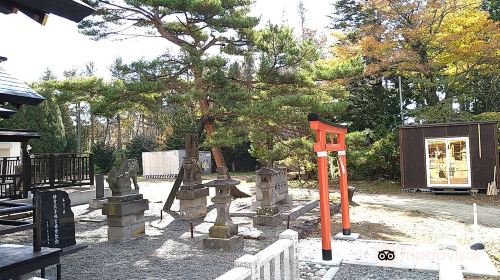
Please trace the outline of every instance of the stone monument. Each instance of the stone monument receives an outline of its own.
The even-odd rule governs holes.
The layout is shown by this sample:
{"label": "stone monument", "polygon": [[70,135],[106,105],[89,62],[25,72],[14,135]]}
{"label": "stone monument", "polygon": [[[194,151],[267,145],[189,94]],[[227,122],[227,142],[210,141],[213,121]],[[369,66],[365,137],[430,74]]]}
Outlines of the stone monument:
{"label": "stone monument", "polygon": [[253,217],[253,221],[254,225],[269,226],[275,226],[280,225],[283,221],[278,208],[277,203],[289,203],[290,201],[288,193],[287,175],[286,168],[278,168],[277,170],[269,168],[262,168],[256,172],[257,177],[256,181],[257,191],[256,193],[257,215]]}
{"label": "stone monument", "polygon": [[199,159],[198,144],[198,139],[196,135],[192,134],[185,134],[185,146],[186,154],[183,163],[183,178],[182,185],[176,195],[180,202],[180,218],[188,220],[206,216],[207,212],[207,197],[209,194],[209,190],[202,184],[201,173],[202,175],[202,170],[198,163]]}
{"label": "stone monument", "polygon": [[143,195],[138,193],[138,185],[134,191],[131,190],[131,177],[129,171],[129,160],[124,159],[120,164],[109,172],[107,180],[113,196],[108,198],[108,202],[103,205],[102,214],[107,215],[108,233],[108,241],[125,241],[131,239],[140,237],[145,235],[145,230],[144,211],[149,209],[148,200],[143,198]]}
{"label": "stone monument", "polygon": [[41,191],[37,193],[40,195],[41,207],[41,237],[43,247],[59,248],[63,248],[76,245],[74,215],[71,208],[71,201],[67,192],[56,190],[54,191]]}
{"label": "stone monument", "polygon": [[92,209],[96,210],[98,209],[102,209],[103,205],[107,202],[107,197],[105,197],[104,180],[104,175],[102,174],[96,174],[94,180],[95,184],[96,198],[89,201],[89,208]]}
{"label": "stone monument", "polygon": [[229,179],[228,173],[226,167],[218,167],[217,170],[218,175],[216,180],[206,183],[206,187],[214,187],[216,191],[216,195],[212,199],[212,201],[215,205],[217,210],[217,216],[214,225],[209,230],[209,237],[202,240],[204,248],[218,249],[222,249],[225,251],[234,251],[243,247],[243,237],[238,235],[238,225],[233,223],[229,213],[229,210],[232,198],[230,194],[230,189],[240,183],[240,181]]}

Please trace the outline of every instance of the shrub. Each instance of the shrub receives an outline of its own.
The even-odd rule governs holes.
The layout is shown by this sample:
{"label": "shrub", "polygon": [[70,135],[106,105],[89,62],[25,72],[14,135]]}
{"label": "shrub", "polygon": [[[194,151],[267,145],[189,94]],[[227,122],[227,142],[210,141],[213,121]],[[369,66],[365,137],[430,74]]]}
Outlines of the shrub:
{"label": "shrub", "polygon": [[370,130],[366,130],[348,133],[346,138],[347,144],[347,157],[348,173],[350,177],[355,179],[382,178],[394,179],[399,177],[399,147],[397,134],[393,132],[389,132],[381,138],[374,141],[374,133]]}
{"label": "shrub", "polygon": [[155,150],[157,146],[156,142],[153,138],[141,135],[137,135],[131,139],[131,140],[126,146],[125,154],[128,159],[137,159],[139,163],[139,167],[140,167],[142,171],[142,152],[150,152]]}
{"label": "shrub", "polygon": [[114,159],[115,147],[108,145],[103,142],[98,142],[93,145],[92,150],[94,156],[95,174],[107,174],[111,169],[113,165]]}

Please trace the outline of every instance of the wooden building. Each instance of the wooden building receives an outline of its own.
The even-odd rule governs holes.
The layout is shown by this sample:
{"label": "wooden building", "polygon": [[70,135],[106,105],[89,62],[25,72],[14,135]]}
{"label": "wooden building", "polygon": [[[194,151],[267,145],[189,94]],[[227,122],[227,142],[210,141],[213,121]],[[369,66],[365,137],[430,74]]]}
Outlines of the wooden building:
{"label": "wooden building", "polygon": [[470,122],[400,126],[399,132],[401,175],[401,184],[403,189],[424,189],[439,192],[456,191],[469,192],[474,189],[485,191],[488,184],[494,181],[499,182],[498,178],[494,180],[500,171],[497,134],[497,123],[493,121],[482,121],[478,122]]}

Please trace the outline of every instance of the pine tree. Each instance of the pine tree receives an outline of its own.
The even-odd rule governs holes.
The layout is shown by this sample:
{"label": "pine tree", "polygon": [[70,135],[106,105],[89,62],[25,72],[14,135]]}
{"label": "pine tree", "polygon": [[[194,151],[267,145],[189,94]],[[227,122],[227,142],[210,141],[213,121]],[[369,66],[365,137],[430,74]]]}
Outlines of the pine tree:
{"label": "pine tree", "polygon": [[[91,3],[98,11],[92,19],[81,21],[80,27],[83,33],[92,36],[96,39],[102,39],[111,36],[120,36],[124,37],[137,36],[147,36],[161,37],[179,47],[181,51],[181,56],[186,58],[189,63],[179,71],[183,73],[189,73],[194,79],[193,89],[197,97],[200,112],[203,118],[207,120],[205,124],[205,130],[210,138],[215,132],[214,118],[210,114],[210,103],[208,94],[204,86],[204,71],[207,61],[207,51],[218,45],[224,51],[238,55],[240,47],[247,45],[252,29],[258,22],[258,18],[249,16],[250,7],[254,0],[223,0],[207,1],[203,0],[175,1],[151,1],[147,0],[129,1],[108,1],[96,0]],[[212,150],[217,166],[225,165],[220,148],[213,145]]]}

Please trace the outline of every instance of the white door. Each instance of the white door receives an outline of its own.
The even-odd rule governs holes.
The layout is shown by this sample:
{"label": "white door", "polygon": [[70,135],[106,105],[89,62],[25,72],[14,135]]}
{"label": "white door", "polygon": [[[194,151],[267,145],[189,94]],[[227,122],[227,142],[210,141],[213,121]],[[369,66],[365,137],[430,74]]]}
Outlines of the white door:
{"label": "white door", "polygon": [[471,187],[470,161],[469,142],[468,137],[454,137],[452,138],[429,138],[425,140],[426,154],[426,161],[427,183],[428,187]]}

